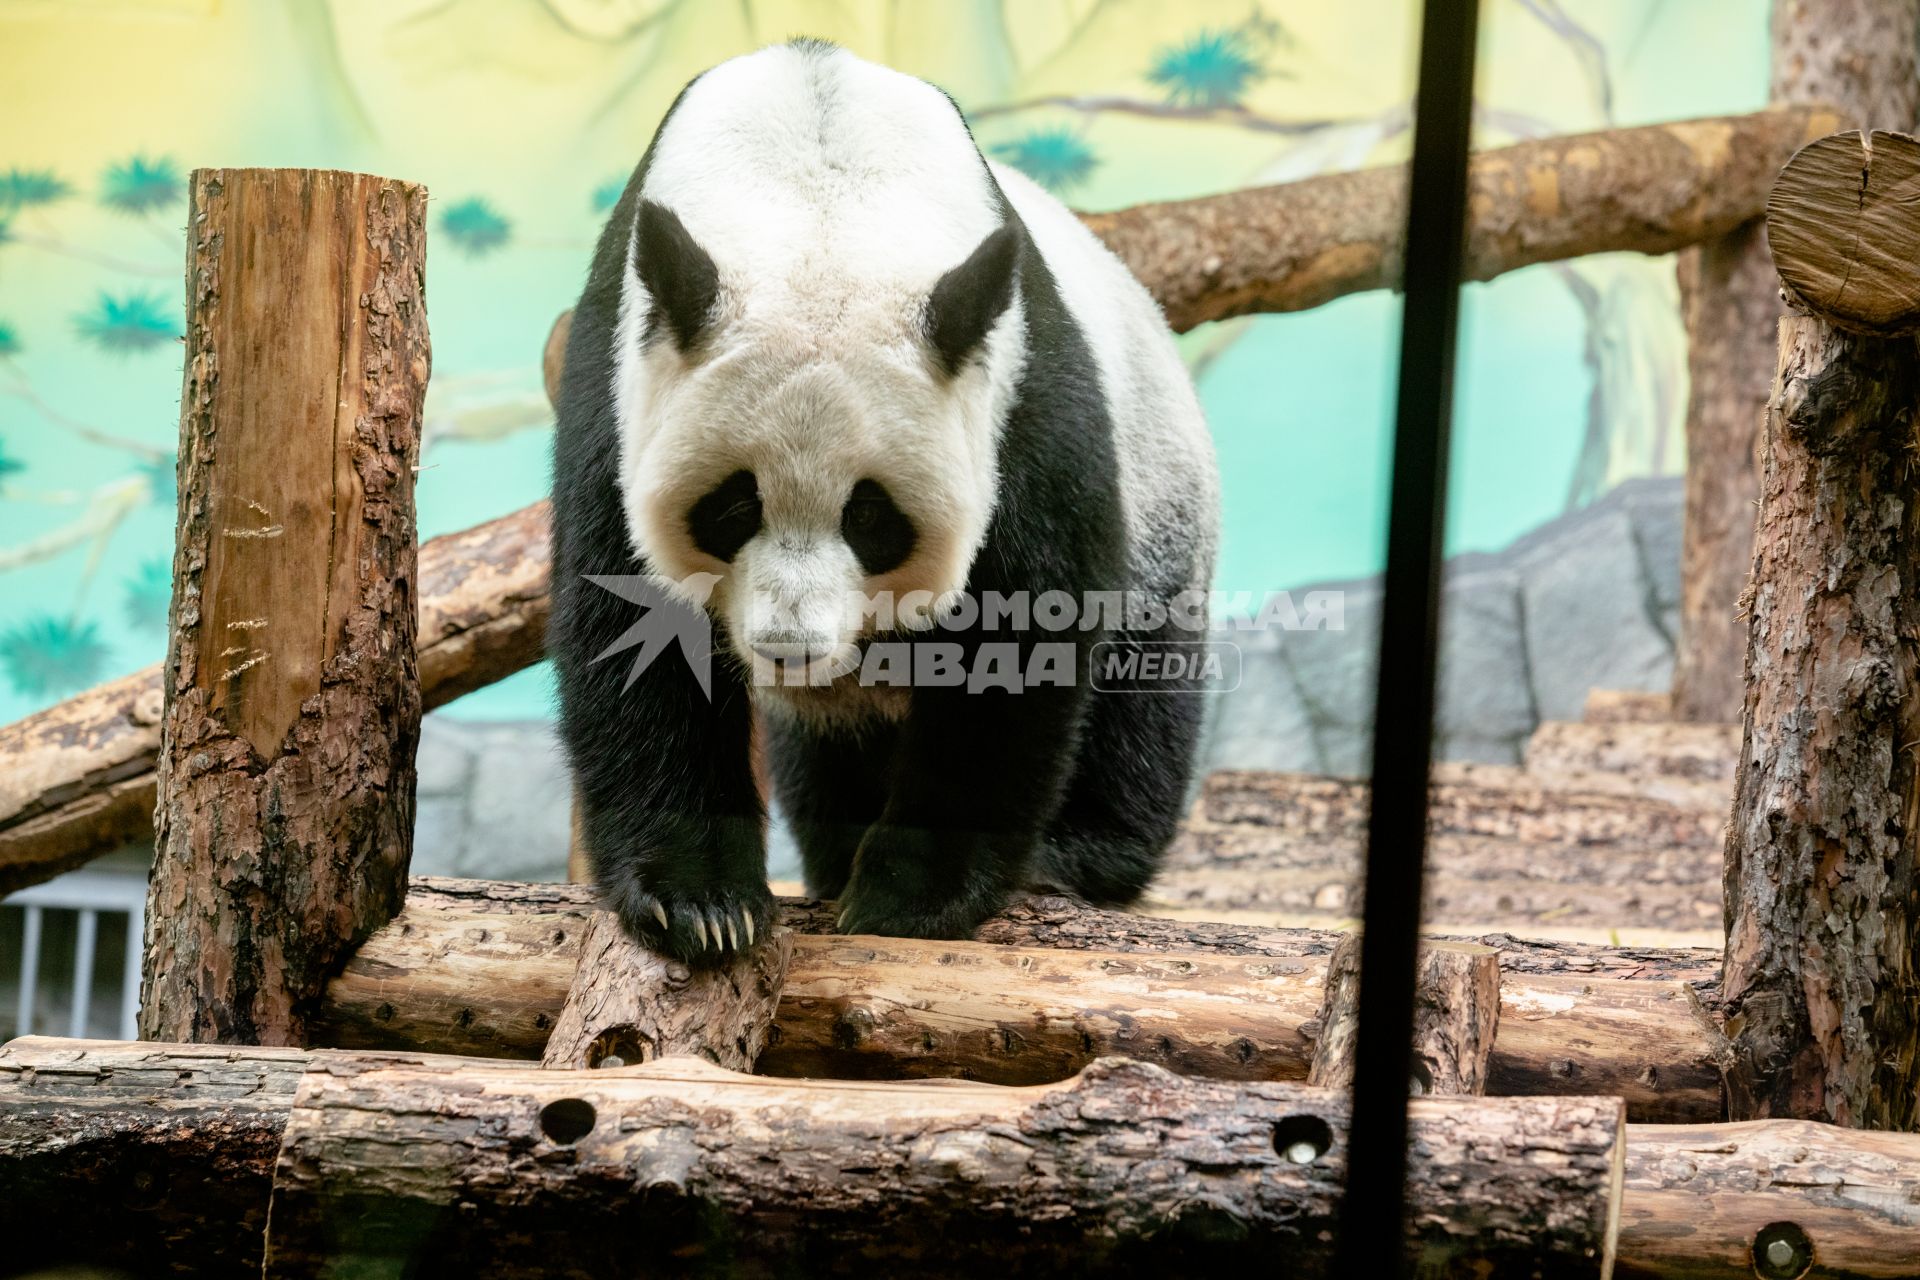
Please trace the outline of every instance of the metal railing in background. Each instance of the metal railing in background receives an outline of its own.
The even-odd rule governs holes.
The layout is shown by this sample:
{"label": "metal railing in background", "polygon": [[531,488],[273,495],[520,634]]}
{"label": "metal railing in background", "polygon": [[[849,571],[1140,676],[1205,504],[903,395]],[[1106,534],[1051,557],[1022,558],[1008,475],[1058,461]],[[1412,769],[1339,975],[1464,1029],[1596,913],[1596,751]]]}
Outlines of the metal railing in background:
{"label": "metal railing in background", "polygon": [[[122,930],[121,972],[117,992],[118,1011],[114,1024],[119,1039],[136,1039],[146,888],[146,876],[88,867],[20,891],[0,903],[0,911],[21,912],[21,946],[18,954],[17,991],[11,1035],[32,1035],[36,1029],[79,1037],[92,1036],[96,963],[102,948],[102,925]],[[48,1019],[42,1005],[43,950],[48,912],[70,912],[75,915],[70,975],[54,998],[65,997],[65,1023]]]}
{"label": "metal railing in background", "polygon": [[1338,1276],[1388,1277],[1407,1273],[1403,1230],[1382,1228],[1404,1220],[1412,1036],[1438,644],[1438,613],[1460,284],[1465,246],[1467,177],[1478,13],[1478,0],[1424,0],[1403,274],[1404,299],[1386,565],[1383,593],[1362,927],[1359,1019]]}

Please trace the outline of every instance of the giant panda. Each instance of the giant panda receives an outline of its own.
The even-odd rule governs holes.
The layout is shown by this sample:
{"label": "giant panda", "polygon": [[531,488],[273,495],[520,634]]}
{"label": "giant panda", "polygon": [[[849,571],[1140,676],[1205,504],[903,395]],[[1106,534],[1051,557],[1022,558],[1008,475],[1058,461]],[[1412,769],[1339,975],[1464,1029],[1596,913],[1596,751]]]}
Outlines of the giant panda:
{"label": "giant panda", "polygon": [[[1129,630],[1111,608],[1086,608],[1064,637],[1007,613],[970,620],[955,596],[1127,593],[1163,603],[1210,586],[1218,523],[1216,462],[1192,384],[1152,297],[1069,210],[1023,175],[983,159],[956,104],[939,89],[820,41],[800,40],[733,59],[697,76],[671,105],[601,235],[567,343],[554,452],[551,652],[582,837],[603,899],[636,941],[690,962],[726,956],[765,936],[772,921],[757,752],[798,842],[809,892],[838,902],[844,932],[963,938],[1022,886],[1049,886],[1107,905],[1136,899],[1174,832],[1193,770],[1205,696],[1195,679],[1092,685],[1094,655],[1186,638],[1148,608]],[[1030,660],[1042,643],[1068,644],[1072,676],[1021,687],[867,682],[848,663],[886,637],[919,646],[935,636],[976,660],[992,642]],[[612,653],[644,612],[607,581],[659,582],[656,611],[703,611],[712,626],[709,670],[664,657],[638,668]],[[883,622],[834,603],[885,595],[940,602]]]}

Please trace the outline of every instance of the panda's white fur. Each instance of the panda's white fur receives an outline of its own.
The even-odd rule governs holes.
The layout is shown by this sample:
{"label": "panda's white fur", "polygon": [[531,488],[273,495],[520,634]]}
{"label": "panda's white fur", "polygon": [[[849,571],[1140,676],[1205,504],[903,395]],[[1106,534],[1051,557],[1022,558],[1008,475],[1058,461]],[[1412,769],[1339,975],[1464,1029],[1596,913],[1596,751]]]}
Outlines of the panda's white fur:
{"label": "panda's white fur", "polygon": [[[1134,578],[1204,588],[1212,560],[1217,488],[1210,440],[1182,362],[1152,298],[1068,209],[1018,172],[984,164],[954,105],[930,85],[825,45],[775,46],[719,65],[691,85],[656,139],[641,196],[674,212],[716,265],[720,288],[709,342],[689,357],[670,342],[640,341],[650,304],[630,247],[615,338],[613,395],[621,443],[620,484],[634,550],[670,584],[704,573],[722,575],[712,600],[743,663],[831,652],[842,671],[860,623],[845,602],[880,592],[942,594],[962,587],[992,519],[997,488],[996,441],[1029,356],[1017,298],[992,327],[980,356],[951,378],[930,359],[921,324],[930,289],[1002,223],[995,181],[1035,242],[1096,359],[1112,429]],[[841,510],[855,481],[876,478],[913,521],[918,539],[906,563],[869,579],[839,533]],[[741,468],[755,473],[763,506],[762,529],[727,563],[695,547],[685,521],[691,503]]]}

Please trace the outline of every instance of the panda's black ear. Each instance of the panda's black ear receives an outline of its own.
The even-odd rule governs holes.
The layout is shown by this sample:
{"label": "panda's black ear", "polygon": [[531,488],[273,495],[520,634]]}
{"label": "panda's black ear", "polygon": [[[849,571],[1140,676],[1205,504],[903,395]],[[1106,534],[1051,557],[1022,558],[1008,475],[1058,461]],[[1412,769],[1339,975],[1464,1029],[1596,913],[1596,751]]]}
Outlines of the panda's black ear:
{"label": "panda's black ear", "polygon": [[695,345],[712,320],[718,293],[718,272],[710,255],[695,241],[675,212],[651,201],[641,201],[637,221],[637,269],[653,303],[649,326],[663,323],[682,353]]}
{"label": "panda's black ear", "polygon": [[1022,226],[1011,217],[979,244],[965,262],[944,274],[933,288],[926,309],[926,334],[935,354],[949,377],[958,372],[987,336],[988,331],[1011,302],[1024,238]]}

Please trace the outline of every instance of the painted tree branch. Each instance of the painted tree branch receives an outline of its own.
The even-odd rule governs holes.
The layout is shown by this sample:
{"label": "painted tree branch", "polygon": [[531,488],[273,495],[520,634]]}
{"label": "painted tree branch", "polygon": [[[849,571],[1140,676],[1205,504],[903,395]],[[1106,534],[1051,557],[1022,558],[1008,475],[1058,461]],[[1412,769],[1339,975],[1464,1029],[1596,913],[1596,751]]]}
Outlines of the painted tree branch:
{"label": "painted tree branch", "polygon": [[[1054,1080],[1109,1052],[1220,1078],[1305,1079],[1308,1072],[1336,933],[1168,921],[1092,908],[1061,898],[1035,898],[988,921],[976,943],[834,936],[831,911],[816,903],[783,900],[780,923],[795,933],[788,975],[758,1070],[768,1074],[880,1078],[956,1075],[1014,1085]],[[572,985],[594,898],[586,886],[419,880],[404,912],[365,943],[326,992],[315,1029],[315,1041],[346,1047],[538,1058]],[[1501,1010],[1488,1070],[1492,1094],[1606,1093],[1624,1097],[1634,1119],[1711,1120],[1721,1117],[1720,1036],[1713,1024],[1712,953],[1617,949],[1520,941],[1496,935],[1481,940],[1502,951]]]}

